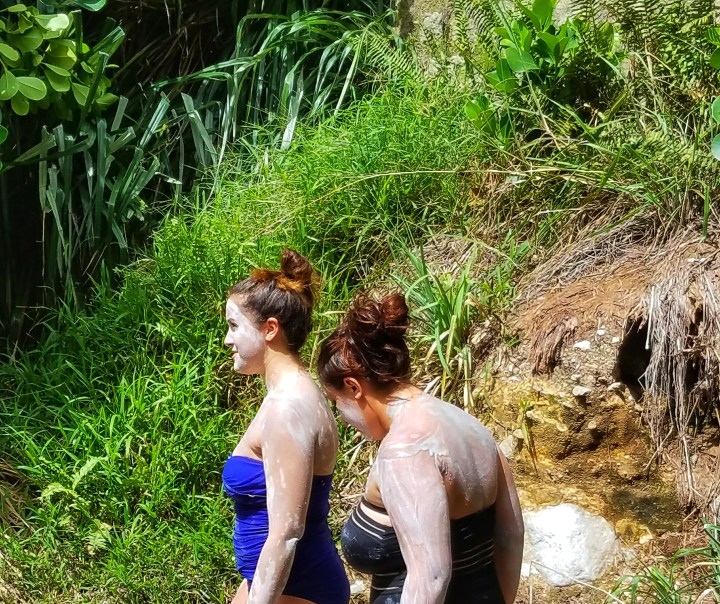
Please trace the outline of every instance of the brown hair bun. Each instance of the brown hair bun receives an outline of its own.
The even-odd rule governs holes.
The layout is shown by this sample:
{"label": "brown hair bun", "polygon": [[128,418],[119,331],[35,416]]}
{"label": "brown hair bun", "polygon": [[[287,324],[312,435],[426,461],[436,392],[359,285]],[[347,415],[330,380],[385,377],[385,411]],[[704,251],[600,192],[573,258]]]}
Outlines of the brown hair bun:
{"label": "brown hair bun", "polygon": [[312,308],[316,298],[316,293],[320,283],[319,275],[312,267],[308,259],[292,249],[286,249],[281,253],[280,271],[266,268],[256,269],[252,271],[250,278],[258,282],[274,282],[275,286],[279,289],[300,295],[308,306]]}
{"label": "brown hair bun", "polygon": [[399,293],[393,293],[379,301],[365,296],[358,298],[348,312],[346,319],[347,328],[351,336],[359,341],[366,339],[372,339],[376,337],[388,338],[403,338],[408,328],[408,308],[403,295]]}
{"label": "brown hair bun", "polygon": [[356,299],[342,322],[321,346],[317,365],[319,378],[323,384],[338,388],[342,387],[343,378],[349,376],[362,377],[380,386],[397,385],[410,379],[410,356],[405,337],[409,325],[407,304],[402,293],[393,293],[378,301],[363,295]]}

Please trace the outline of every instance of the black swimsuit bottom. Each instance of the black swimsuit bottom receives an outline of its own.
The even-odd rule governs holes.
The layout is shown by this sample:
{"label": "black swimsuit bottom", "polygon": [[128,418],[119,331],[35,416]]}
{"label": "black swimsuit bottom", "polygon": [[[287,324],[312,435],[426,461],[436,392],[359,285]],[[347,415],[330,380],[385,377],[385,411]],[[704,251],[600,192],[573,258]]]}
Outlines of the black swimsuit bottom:
{"label": "black swimsuit bottom", "polygon": [[[452,574],[444,604],[505,604],[497,577],[493,556],[493,537],[495,522],[495,505],[462,518],[451,521]],[[342,549],[348,563],[357,571],[372,574],[370,604],[399,604],[407,572],[395,531],[392,527],[381,524],[369,517],[363,510],[361,506],[357,506],[343,528],[341,538]],[[385,510],[362,499],[364,505],[386,515]]]}

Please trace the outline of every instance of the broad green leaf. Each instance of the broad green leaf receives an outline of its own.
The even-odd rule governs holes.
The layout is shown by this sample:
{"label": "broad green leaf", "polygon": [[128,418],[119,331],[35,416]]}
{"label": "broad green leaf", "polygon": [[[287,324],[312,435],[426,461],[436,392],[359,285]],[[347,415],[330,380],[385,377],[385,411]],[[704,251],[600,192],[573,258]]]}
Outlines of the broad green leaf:
{"label": "broad green leaf", "polygon": [[49,63],[42,65],[47,69],[53,72],[58,75],[66,77],[70,77],[70,71]]}
{"label": "broad green leaf", "polygon": [[106,5],[106,0],[74,0],[73,4],[74,4],[84,9],[95,12],[101,10]]}
{"label": "broad green leaf", "polygon": [[541,25],[541,29],[546,29],[548,25],[552,22],[553,13],[555,5],[555,0],[535,0],[532,7],[532,11],[536,16]]}
{"label": "broad green leaf", "polygon": [[544,42],[550,50],[554,49],[558,42],[558,38],[554,35],[547,32],[538,32],[538,38]]}
{"label": "broad green leaf", "polygon": [[19,58],[19,54],[17,50],[7,44],[0,42],[0,55],[1,55],[8,60],[13,61],[17,61]]}
{"label": "broad green leaf", "polygon": [[720,160],[720,133],[713,138],[711,148],[713,157],[718,160]]}
{"label": "broad green leaf", "polygon": [[73,95],[76,101],[81,107],[85,106],[89,92],[89,87],[84,85],[78,84],[73,82],[71,85]]}
{"label": "broad green leaf", "polygon": [[517,1],[516,4],[521,11],[528,19],[535,30],[538,31],[542,30],[542,24],[537,14],[531,9],[524,5],[522,1]]}
{"label": "broad green leaf", "polygon": [[11,101],[11,106],[14,112],[18,115],[23,116],[28,114],[29,110],[29,102],[23,95],[19,93],[12,97]]}
{"label": "broad green leaf", "polygon": [[507,39],[512,39],[512,37],[507,28],[503,27],[496,27],[494,30],[495,33],[501,37]]}
{"label": "broad green leaf", "polygon": [[717,48],[712,54],[709,62],[712,67],[716,69],[720,69],[720,48]]}
{"label": "broad green leaf", "polygon": [[505,50],[506,59],[513,72],[520,73],[539,69],[532,56],[526,51],[520,51],[514,48],[509,48]]}
{"label": "broad green leaf", "polygon": [[614,43],[615,37],[615,31],[614,26],[609,22],[605,22],[599,29],[600,34],[606,45],[606,49],[608,50],[612,49]]}
{"label": "broad green leaf", "polygon": [[7,139],[8,135],[8,131],[5,127],[0,125],[0,145],[4,143]]}
{"label": "broad green leaf", "polygon": [[47,94],[47,88],[43,80],[36,77],[26,76],[16,77],[20,93],[30,100],[37,101],[42,100]]}
{"label": "broad green leaf", "polygon": [[711,110],[712,118],[716,121],[714,122],[720,123],[720,96],[713,101],[711,106]]}
{"label": "broad green leaf", "polygon": [[38,28],[34,27],[21,34],[8,35],[8,41],[16,48],[23,52],[30,52],[38,48],[43,43],[43,36],[41,31]]}
{"label": "broad green leaf", "polygon": [[513,79],[514,81],[514,75],[512,70],[507,60],[505,59],[500,59],[496,65],[496,69],[498,78],[502,81]]}
{"label": "broad green leaf", "polygon": [[17,4],[7,8],[7,11],[11,13],[16,13],[23,12],[27,10],[27,7],[23,4]]}
{"label": "broad green leaf", "polygon": [[11,33],[23,33],[32,28],[34,23],[29,17],[28,13],[22,13],[18,15],[17,24],[15,30]]}
{"label": "broad green leaf", "polygon": [[18,91],[19,87],[16,78],[13,73],[6,70],[2,77],[0,77],[0,100],[5,101],[11,99]]}
{"label": "broad green leaf", "polygon": [[66,29],[70,26],[70,20],[68,15],[60,13],[61,14],[49,15],[37,15],[35,18],[36,22],[47,30],[54,32],[60,32]]}
{"label": "broad green leaf", "polygon": [[56,73],[50,70],[45,70],[45,76],[52,89],[58,92],[67,92],[70,88],[70,78],[67,76],[63,76]]}
{"label": "broad green leaf", "polygon": [[44,66],[54,65],[66,71],[73,68],[75,64],[75,59],[68,56],[49,56],[47,53],[44,58]]}
{"label": "broad green leaf", "polygon": [[474,120],[478,118],[484,111],[478,103],[471,101],[467,101],[464,106],[464,110],[467,116],[470,120]]}
{"label": "broad green leaf", "polygon": [[101,108],[104,109],[114,104],[118,99],[117,95],[110,93],[104,93],[98,98],[93,102]]}

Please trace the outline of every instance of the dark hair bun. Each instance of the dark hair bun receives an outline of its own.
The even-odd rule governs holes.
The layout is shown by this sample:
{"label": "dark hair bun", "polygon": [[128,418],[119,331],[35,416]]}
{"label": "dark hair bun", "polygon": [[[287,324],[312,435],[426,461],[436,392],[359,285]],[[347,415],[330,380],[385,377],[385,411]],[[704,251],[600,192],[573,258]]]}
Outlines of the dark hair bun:
{"label": "dark hair bun", "polygon": [[399,384],[411,378],[410,354],[405,337],[409,325],[407,304],[402,293],[393,293],[379,300],[362,295],[355,300],[345,318],[331,336],[322,343],[318,359],[318,375],[322,383],[338,388],[342,386],[343,378],[347,376],[363,377],[381,386]]}
{"label": "dark hair bun", "polygon": [[403,338],[408,328],[408,308],[404,296],[399,293],[393,293],[379,301],[366,297],[359,298],[352,306],[347,316],[347,327],[354,340],[361,341],[376,338]]}
{"label": "dark hair bun", "polygon": [[314,279],[314,272],[309,260],[295,251],[290,249],[285,249],[281,255],[280,270],[287,278],[300,284],[307,287],[313,285]]}

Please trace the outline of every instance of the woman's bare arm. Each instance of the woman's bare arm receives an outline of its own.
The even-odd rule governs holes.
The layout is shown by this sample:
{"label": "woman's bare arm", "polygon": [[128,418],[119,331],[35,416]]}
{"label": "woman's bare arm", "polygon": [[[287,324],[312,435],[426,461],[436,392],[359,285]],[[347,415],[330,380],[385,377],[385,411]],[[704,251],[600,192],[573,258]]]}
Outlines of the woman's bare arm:
{"label": "woman's bare arm", "polygon": [[378,480],[382,498],[396,532],[401,550],[407,569],[407,574],[401,598],[401,604],[443,604],[452,572],[452,559],[448,502],[444,482],[432,456],[425,451],[411,456],[378,460]]}
{"label": "woman's bare arm", "polygon": [[313,474],[314,433],[291,403],[282,401],[273,411],[271,424],[263,432],[262,453],[268,496],[269,534],[261,552],[249,595],[248,604],[273,604],[285,588],[294,558],[297,544],[304,532]]}

